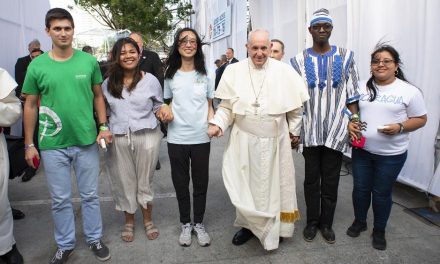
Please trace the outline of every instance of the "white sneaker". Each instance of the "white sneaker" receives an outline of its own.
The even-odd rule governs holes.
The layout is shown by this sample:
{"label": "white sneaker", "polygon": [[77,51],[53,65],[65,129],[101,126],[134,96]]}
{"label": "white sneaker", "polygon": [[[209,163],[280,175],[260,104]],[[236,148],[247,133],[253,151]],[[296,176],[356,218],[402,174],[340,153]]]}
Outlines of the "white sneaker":
{"label": "white sneaker", "polygon": [[197,223],[194,227],[193,229],[196,235],[198,240],[198,244],[203,247],[208,246],[210,245],[211,241],[211,239],[209,235],[206,231],[204,225],[201,223]]}
{"label": "white sneaker", "polygon": [[188,224],[182,224],[181,229],[182,227],[182,231],[179,238],[179,244],[186,247],[191,245],[192,239],[192,233],[193,227],[191,223],[186,223]]}

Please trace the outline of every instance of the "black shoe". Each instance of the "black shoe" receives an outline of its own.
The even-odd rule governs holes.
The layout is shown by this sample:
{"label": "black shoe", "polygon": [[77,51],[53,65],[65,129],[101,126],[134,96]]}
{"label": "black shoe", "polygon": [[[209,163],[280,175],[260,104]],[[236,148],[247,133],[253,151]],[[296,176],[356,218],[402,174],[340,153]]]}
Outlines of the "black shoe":
{"label": "black shoe", "polygon": [[66,263],[70,255],[72,254],[73,250],[63,250],[59,248],[57,248],[57,250],[53,257],[50,261],[49,264],[62,264]]}
{"label": "black shoe", "polygon": [[161,165],[159,159],[156,165],[156,168],[154,169],[159,170],[161,169]]}
{"label": "black shoe", "polygon": [[250,239],[254,237],[254,235],[249,229],[243,228],[237,232],[234,236],[232,242],[234,245],[238,246],[243,244],[250,240]]}
{"label": "black shoe", "polygon": [[12,211],[13,219],[15,220],[19,220],[25,218],[25,214],[21,211],[17,209],[15,209],[11,207]]}
{"label": "black shoe", "polygon": [[365,223],[359,222],[355,220],[352,225],[348,228],[346,234],[351,237],[357,237],[361,234],[360,233],[367,230],[367,224]]}
{"label": "black shoe", "polygon": [[30,181],[36,174],[36,170],[34,168],[30,167],[28,167],[25,171],[24,175],[22,177],[22,181],[25,182]]}
{"label": "black shoe", "polygon": [[373,229],[372,238],[372,244],[373,248],[380,250],[384,250],[386,249],[386,245],[385,232],[376,230]]}
{"label": "black shoe", "polygon": [[327,243],[331,244],[335,243],[335,234],[331,227],[324,226],[320,228],[321,234],[324,239]]}
{"label": "black shoe", "polygon": [[23,258],[22,256],[18,250],[15,244],[14,243],[11,250],[5,254],[1,256],[1,259],[7,264],[21,264],[25,262],[23,262]]}
{"label": "black shoe", "polygon": [[303,236],[304,240],[308,242],[312,242],[314,239],[316,235],[318,230],[318,226],[315,224],[307,224],[303,231]]}
{"label": "black shoe", "polygon": [[109,260],[111,257],[108,247],[100,240],[97,241],[89,243],[89,247],[93,252],[98,260],[103,261]]}

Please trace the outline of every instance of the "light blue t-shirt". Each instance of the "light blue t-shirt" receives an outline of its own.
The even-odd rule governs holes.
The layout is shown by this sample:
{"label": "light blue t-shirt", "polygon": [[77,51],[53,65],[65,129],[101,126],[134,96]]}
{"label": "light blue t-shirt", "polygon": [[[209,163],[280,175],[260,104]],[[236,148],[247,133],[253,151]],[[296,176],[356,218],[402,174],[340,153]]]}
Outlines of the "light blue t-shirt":
{"label": "light blue t-shirt", "polygon": [[175,144],[198,144],[210,142],[207,132],[208,126],[208,98],[211,99],[214,97],[214,83],[212,78],[209,78],[205,75],[200,74],[195,71],[185,72],[178,70],[172,79],[165,79],[164,86],[164,99],[172,99],[172,110],[174,117],[173,121],[169,123],[168,127],[167,142]]}

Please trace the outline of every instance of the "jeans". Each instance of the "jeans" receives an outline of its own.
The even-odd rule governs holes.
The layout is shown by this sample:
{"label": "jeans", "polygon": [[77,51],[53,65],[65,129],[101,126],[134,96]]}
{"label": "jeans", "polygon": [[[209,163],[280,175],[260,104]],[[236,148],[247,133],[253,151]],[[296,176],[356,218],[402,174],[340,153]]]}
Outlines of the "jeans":
{"label": "jeans", "polygon": [[71,199],[72,190],[71,185],[71,168],[73,167],[76,176],[78,191],[81,198],[81,212],[83,224],[83,231],[88,243],[99,240],[102,235],[102,223],[98,193],[99,159],[98,149],[96,144],[85,146],[75,146],[59,149],[41,151],[42,161],[43,161],[49,189],[52,200],[52,215],[54,223],[54,232],[55,240],[59,248],[65,250],[70,250],[74,248],[75,244],[75,231],[74,214]]}
{"label": "jeans", "polygon": [[207,143],[186,145],[168,143],[168,152],[170,160],[172,179],[178,202],[180,217],[180,221],[182,224],[191,223],[191,219],[190,215],[191,209],[189,185],[190,177],[190,164],[191,166],[191,174],[193,186],[193,201],[194,223],[202,223],[203,221],[206,205],[206,200],[209,176],[209,164],[210,142]]}
{"label": "jeans", "polygon": [[305,161],[305,169],[304,192],[307,209],[307,224],[318,225],[322,227],[332,227],[337,200],[341,166],[342,166],[342,152],[334,150],[324,146],[317,146],[315,147],[304,147],[303,154]]}
{"label": "jeans", "polygon": [[353,148],[352,153],[353,185],[353,191],[352,196],[355,218],[356,221],[364,223],[366,222],[368,210],[372,201],[373,212],[374,216],[374,229],[380,231],[384,231],[391,211],[392,203],[392,191],[393,185],[397,178],[404,164],[407,157],[407,152],[398,155],[386,156],[373,154],[362,149]]}

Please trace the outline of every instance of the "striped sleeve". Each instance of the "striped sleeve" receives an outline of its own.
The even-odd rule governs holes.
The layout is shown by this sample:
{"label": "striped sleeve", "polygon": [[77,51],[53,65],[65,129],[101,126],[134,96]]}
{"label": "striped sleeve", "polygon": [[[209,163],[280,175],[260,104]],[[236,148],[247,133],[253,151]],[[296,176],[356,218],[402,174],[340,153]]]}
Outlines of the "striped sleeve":
{"label": "striped sleeve", "polygon": [[354,54],[352,51],[348,51],[348,56],[347,63],[345,69],[346,76],[347,78],[346,84],[347,102],[345,103],[349,104],[357,101],[360,99],[359,86],[359,77],[358,72],[355,61],[354,60]]}

